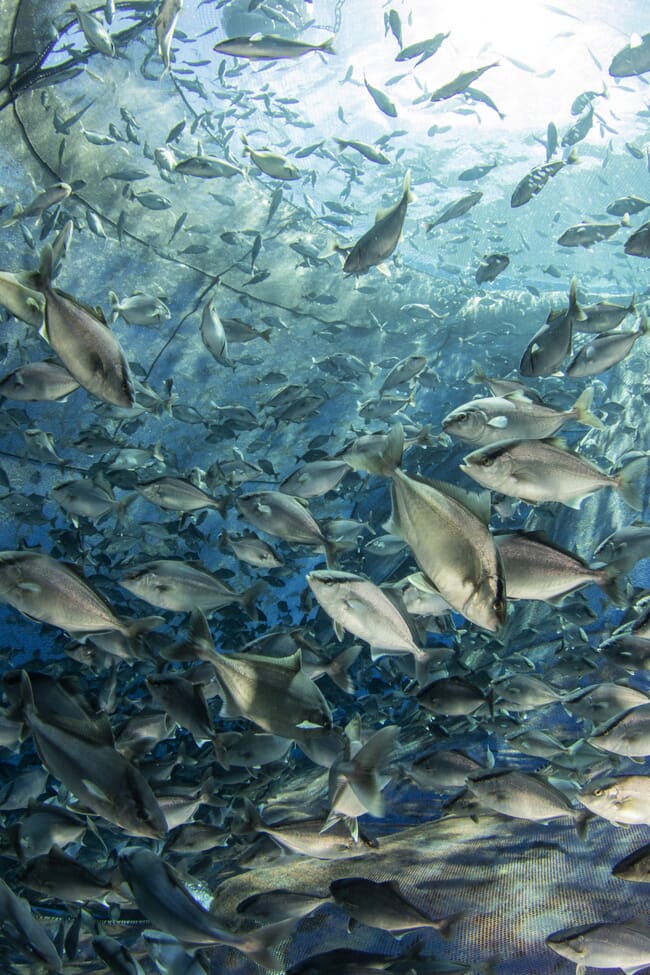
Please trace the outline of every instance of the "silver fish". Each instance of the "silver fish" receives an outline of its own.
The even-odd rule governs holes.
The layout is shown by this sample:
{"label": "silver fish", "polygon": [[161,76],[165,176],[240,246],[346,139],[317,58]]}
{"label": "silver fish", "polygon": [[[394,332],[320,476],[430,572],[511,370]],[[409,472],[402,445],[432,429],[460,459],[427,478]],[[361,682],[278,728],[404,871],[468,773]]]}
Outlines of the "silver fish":
{"label": "silver fish", "polygon": [[134,403],[134,388],[129,366],[120,344],[108,327],[84,306],[51,287],[52,259],[52,248],[47,244],[43,249],[39,269],[33,277],[34,287],[45,296],[45,314],[41,332],[71,374],[86,390],[104,401],[118,406],[131,407]]}
{"label": "silver fish", "polygon": [[483,486],[531,503],[555,501],[578,509],[583,499],[601,488],[608,487],[619,491],[626,503],[636,510],[642,510],[642,501],[634,480],[640,476],[647,463],[645,458],[638,458],[627,465],[615,475],[606,474],[578,454],[545,441],[510,441],[485,447],[468,454],[460,466],[461,470]]}
{"label": "silver fish", "polygon": [[347,255],[343,268],[345,273],[355,275],[364,273],[374,266],[380,267],[387,258],[392,254],[400,240],[408,204],[414,199],[410,189],[410,169],[405,176],[402,198],[398,202],[386,210],[377,212],[374,226],[360,238]]}

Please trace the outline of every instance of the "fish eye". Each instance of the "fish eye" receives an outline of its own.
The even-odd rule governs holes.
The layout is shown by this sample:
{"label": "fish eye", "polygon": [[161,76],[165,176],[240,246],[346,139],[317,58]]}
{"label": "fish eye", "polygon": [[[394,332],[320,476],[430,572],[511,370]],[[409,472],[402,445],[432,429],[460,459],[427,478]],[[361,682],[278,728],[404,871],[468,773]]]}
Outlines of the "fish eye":
{"label": "fish eye", "polygon": [[593,792],[594,797],[599,797],[604,794],[604,790],[601,788],[596,788]]}
{"label": "fish eye", "polygon": [[493,463],[495,458],[491,455],[487,454],[479,457],[478,462],[480,466],[485,468],[490,467]]}
{"label": "fish eye", "polygon": [[469,414],[465,411],[463,411],[455,414],[453,418],[455,422],[465,422],[468,418]]}

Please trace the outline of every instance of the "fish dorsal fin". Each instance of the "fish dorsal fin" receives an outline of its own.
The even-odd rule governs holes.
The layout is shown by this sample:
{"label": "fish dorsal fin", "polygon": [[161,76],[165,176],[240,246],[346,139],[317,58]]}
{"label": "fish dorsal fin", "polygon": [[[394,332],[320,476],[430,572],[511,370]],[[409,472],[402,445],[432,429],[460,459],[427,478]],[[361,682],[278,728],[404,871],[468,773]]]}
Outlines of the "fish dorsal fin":
{"label": "fish dorsal fin", "polygon": [[487,525],[490,519],[490,508],[491,494],[489,490],[480,492],[470,491],[448,482],[441,482],[436,480],[424,478],[418,475],[407,475],[411,479],[428,486],[462,505],[478,518],[482,522]]}
{"label": "fish dorsal fin", "polygon": [[510,392],[506,393],[502,398],[508,400],[512,402],[524,402],[528,404],[533,402],[526,393],[523,389],[515,389]]}
{"label": "fish dorsal fin", "polygon": [[302,649],[298,648],[293,654],[280,658],[276,658],[275,662],[284,667],[289,671],[297,673],[301,671],[302,667]]}

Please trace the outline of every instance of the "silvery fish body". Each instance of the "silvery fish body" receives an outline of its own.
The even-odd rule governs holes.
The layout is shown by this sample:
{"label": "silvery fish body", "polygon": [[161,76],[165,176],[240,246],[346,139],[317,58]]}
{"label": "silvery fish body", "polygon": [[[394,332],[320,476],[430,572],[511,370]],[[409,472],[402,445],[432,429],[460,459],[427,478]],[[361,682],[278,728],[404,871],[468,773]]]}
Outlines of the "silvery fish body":
{"label": "silvery fish body", "polygon": [[346,274],[362,274],[374,266],[381,265],[394,251],[401,237],[408,204],[413,198],[410,189],[410,169],[405,176],[403,194],[399,202],[387,210],[378,212],[373,227],[360,238],[347,255],[343,268]]}

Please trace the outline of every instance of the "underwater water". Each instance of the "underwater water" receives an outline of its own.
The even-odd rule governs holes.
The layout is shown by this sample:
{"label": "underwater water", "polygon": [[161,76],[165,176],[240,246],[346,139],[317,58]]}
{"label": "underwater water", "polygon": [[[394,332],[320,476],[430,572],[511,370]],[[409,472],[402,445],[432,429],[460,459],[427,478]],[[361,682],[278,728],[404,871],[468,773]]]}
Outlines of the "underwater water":
{"label": "underwater water", "polygon": [[3,637],[0,737],[0,964],[5,972],[201,974],[228,971],[480,973],[511,975],[650,971],[650,691],[647,342],[650,164],[650,37],[645,4],[591,2],[368,0],[175,0],[67,4],[67,0],[0,0],[0,359],[0,625]]}

